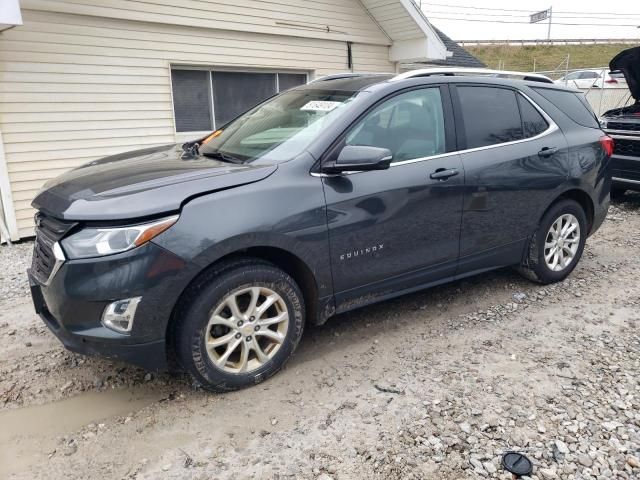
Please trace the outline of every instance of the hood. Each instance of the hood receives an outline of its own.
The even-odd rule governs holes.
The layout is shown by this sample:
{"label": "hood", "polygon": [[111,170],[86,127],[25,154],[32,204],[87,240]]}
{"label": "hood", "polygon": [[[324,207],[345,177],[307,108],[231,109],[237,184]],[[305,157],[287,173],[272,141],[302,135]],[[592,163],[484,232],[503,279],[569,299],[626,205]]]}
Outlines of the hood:
{"label": "hood", "polygon": [[195,196],[262,180],[278,169],[275,165],[233,164],[201,156],[185,156],[180,145],[171,144],[166,146],[150,148],[107,157],[92,162],[72,170],[48,182],[31,203],[33,207],[47,214],[66,220],[85,220],[106,221],[132,219],[178,211],[185,200]]}
{"label": "hood", "polygon": [[634,47],[622,51],[612,59],[609,65],[610,70],[615,71],[621,71],[624,75],[632,95],[636,102],[640,101],[640,47]]}

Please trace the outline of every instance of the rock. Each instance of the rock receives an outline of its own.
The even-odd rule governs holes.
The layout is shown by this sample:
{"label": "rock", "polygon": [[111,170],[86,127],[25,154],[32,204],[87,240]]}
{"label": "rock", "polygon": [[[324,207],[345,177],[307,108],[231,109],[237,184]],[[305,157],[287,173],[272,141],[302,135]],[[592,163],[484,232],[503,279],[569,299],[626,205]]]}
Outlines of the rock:
{"label": "rock", "polygon": [[151,373],[147,373],[144,377],[144,381],[147,382],[151,381],[152,379],[152,375]]}
{"label": "rock", "polygon": [[622,423],[615,421],[607,421],[609,422],[604,422],[602,423],[602,427],[609,431],[613,431],[617,429],[618,427],[622,427],[623,425]]}
{"label": "rock", "polygon": [[559,477],[558,476],[555,470],[547,468],[541,468],[537,470],[537,472],[542,479],[547,480],[557,479]]}
{"label": "rock", "polygon": [[483,465],[485,471],[491,475],[492,474],[497,473],[497,469],[495,465],[491,462],[485,462],[481,465]]}
{"label": "rock", "polygon": [[25,341],[25,346],[28,347],[32,347],[32,342],[28,341],[26,343]]}
{"label": "rock", "polygon": [[321,475],[317,477],[317,480],[333,480],[333,477],[325,473],[322,473]]}
{"label": "rock", "polygon": [[62,451],[63,455],[68,456],[70,456],[76,453],[78,448],[77,442],[75,440],[71,440],[62,447]]}
{"label": "rock", "polygon": [[272,418],[271,421],[271,425],[273,426],[277,425],[278,421],[276,418]]}
{"label": "rock", "polygon": [[631,455],[627,457],[627,464],[633,468],[640,468],[640,460],[636,457],[632,455]]}
{"label": "rock", "polygon": [[522,292],[518,292],[513,294],[513,297],[516,301],[520,302],[524,301],[527,297],[528,296],[524,293]]}
{"label": "rock", "polygon": [[555,440],[554,445],[554,446],[558,452],[565,455],[569,453],[570,451],[567,445],[563,441],[559,440]]}
{"label": "rock", "polygon": [[172,464],[168,463],[170,464],[166,464],[161,467],[162,471],[163,471],[167,472],[166,471],[170,470],[170,469],[172,465]]}
{"label": "rock", "polygon": [[467,434],[470,434],[471,430],[471,426],[466,422],[463,422],[459,424],[459,426],[461,431]]}
{"label": "rock", "polygon": [[67,381],[61,388],[60,386],[60,391],[64,393],[65,392],[70,389],[73,385],[73,381]]}
{"label": "rock", "polygon": [[579,454],[577,459],[580,464],[586,467],[590,467],[593,465],[593,461],[591,457],[586,454],[583,453]]}

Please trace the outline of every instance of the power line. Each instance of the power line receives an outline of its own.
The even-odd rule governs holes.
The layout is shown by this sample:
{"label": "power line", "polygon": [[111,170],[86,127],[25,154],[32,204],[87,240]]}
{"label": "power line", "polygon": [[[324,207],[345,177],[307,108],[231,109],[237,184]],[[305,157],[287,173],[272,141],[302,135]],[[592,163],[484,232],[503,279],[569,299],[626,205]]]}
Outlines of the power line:
{"label": "power line", "polygon": [[[531,24],[530,22],[524,21],[519,21],[501,20],[497,19],[493,20],[485,19],[468,19],[464,18],[442,17],[428,15],[428,19],[433,19],[457,21],[491,23],[520,24]],[[575,23],[553,22],[553,25],[578,26],[590,26],[613,27],[638,27],[638,24],[615,24],[593,23]]]}
{"label": "power line", "polygon": [[[510,12],[520,12],[528,15],[535,12],[531,10],[513,9],[482,7],[466,5],[455,5],[426,2],[421,5],[424,7],[434,6],[463,9],[484,10]],[[561,14],[592,15],[611,15],[612,11],[606,12],[588,12],[566,11],[554,11],[554,16],[556,13]],[[640,16],[640,13],[617,13],[617,15],[624,16]],[[429,13],[427,10],[425,14]],[[462,13],[461,11],[456,13]]]}
{"label": "power line", "polygon": [[[519,18],[528,17],[528,15],[520,14],[508,14],[486,13],[457,12],[442,11],[431,10],[428,12],[426,12],[430,18],[432,14],[457,15],[471,16],[482,17],[506,17]],[[554,11],[553,18],[575,19],[579,19],[584,18],[579,16],[561,15],[557,15]],[[619,16],[605,17],[600,16],[596,19],[610,20],[614,20],[619,19]],[[586,18],[586,20],[594,20],[594,18]],[[529,23],[528,21],[524,23]]]}

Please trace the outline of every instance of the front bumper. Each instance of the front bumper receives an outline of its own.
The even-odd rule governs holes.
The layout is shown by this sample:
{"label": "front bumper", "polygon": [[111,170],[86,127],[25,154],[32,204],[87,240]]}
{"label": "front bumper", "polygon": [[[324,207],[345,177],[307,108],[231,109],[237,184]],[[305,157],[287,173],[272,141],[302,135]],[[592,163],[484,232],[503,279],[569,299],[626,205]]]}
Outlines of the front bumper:
{"label": "front bumper", "polygon": [[612,182],[615,187],[622,187],[634,190],[640,190],[640,157],[636,157],[619,155],[614,154],[611,159],[612,169]]}
{"label": "front bumper", "polygon": [[[66,261],[46,286],[38,282],[32,273],[28,272],[32,298],[36,312],[67,349],[81,354],[98,356],[134,364],[149,370],[165,370],[167,366],[167,354],[165,334],[173,308],[181,293],[192,277],[191,267],[177,256],[150,242],[141,247],[120,254],[97,258]],[[105,327],[101,322],[103,310],[111,301],[142,295],[130,334],[121,334]]]}

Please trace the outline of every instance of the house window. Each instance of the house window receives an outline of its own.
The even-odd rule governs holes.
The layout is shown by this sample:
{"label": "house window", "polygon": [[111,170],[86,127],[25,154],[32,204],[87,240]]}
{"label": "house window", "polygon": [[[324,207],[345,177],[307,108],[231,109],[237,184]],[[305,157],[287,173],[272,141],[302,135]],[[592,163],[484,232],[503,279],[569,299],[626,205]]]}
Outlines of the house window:
{"label": "house window", "polygon": [[171,73],[176,132],[190,132],[215,130],[262,101],[279,92],[307,83],[307,74],[271,72],[245,72],[198,70],[191,69],[172,69]]}

